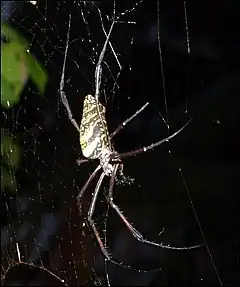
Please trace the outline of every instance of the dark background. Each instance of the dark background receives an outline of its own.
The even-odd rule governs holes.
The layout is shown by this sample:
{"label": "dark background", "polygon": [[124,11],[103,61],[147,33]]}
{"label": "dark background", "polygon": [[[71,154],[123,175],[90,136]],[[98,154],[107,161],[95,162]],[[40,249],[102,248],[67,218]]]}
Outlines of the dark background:
{"label": "dark background", "polygon": [[[75,197],[98,162],[76,166],[76,159],[81,156],[78,134],[67,118],[65,110],[59,100],[59,86],[68,26],[69,12],[72,16],[70,42],[65,75],[65,90],[73,113],[80,124],[83,100],[86,94],[95,92],[94,79],[95,65],[105,40],[97,7],[101,12],[106,31],[110,28],[113,6],[113,1],[80,2],[56,1],[40,1],[37,7],[27,3],[2,1],[2,16],[30,41],[30,50],[46,67],[49,78],[46,94],[41,98],[31,83],[25,89],[19,104],[10,110],[3,112],[5,127],[9,128],[22,147],[22,157],[21,166],[16,175],[19,185],[18,194],[4,193],[2,207],[4,219],[2,230],[2,275],[6,275],[5,284],[45,284],[58,285],[60,281],[50,281],[51,274],[37,267],[43,267],[57,275],[69,285],[105,285],[107,273],[112,285],[170,285],[174,283],[201,285],[235,285],[239,282],[239,210],[236,199],[239,188],[239,93],[239,1],[230,1],[218,4],[207,1],[185,1],[186,15],[184,9],[184,1],[174,4],[167,1],[145,1],[118,20],[125,23],[116,23],[111,36],[111,41],[123,68],[118,78],[119,68],[109,46],[104,59],[101,102],[106,106],[109,129],[113,130],[146,102],[150,102],[149,107],[121,132],[114,140],[114,146],[120,152],[130,151],[161,139],[180,128],[191,117],[191,124],[170,142],[152,151],[125,160],[124,173],[136,179],[131,186],[119,186],[115,188],[116,200],[129,220],[149,239],[180,247],[202,244],[206,237],[212,260],[205,246],[193,251],[175,251],[147,246],[136,241],[115,214],[110,209],[107,224],[107,232],[103,231],[107,207],[105,196],[108,183],[107,178],[101,188],[95,219],[103,237],[107,235],[108,247],[114,258],[138,269],[154,269],[160,267],[160,271],[143,273],[124,269],[110,263],[105,266],[101,252],[92,231],[85,220],[87,210],[96,181],[88,188],[82,216],[78,213]],[[116,15],[135,6],[137,1],[116,1]],[[21,252],[21,261],[36,265],[17,264],[16,242]],[[161,59],[157,37],[159,32],[161,43]],[[169,130],[163,120],[162,116],[169,121]],[[203,233],[199,229],[196,213],[199,219]],[[190,52],[188,52],[187,36],[189,36]],[[220,280],[214,267],[215,262]],[[136,21],[135,25],[126,22]],[[164,233],[158,236],[163,227]]]}

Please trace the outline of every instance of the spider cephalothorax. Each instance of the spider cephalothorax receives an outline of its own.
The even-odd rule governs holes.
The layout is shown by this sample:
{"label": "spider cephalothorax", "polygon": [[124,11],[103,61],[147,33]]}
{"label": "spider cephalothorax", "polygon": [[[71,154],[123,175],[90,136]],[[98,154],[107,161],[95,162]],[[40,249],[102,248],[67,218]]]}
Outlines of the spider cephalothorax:
{"label": "spider cephalothorax", "polygon": [[123,165],[118,153],[117,152],[113,152],[106,148],[104,148],[99,158],[100,162],[100,164],[103,170],[107,176],[111,176],[113,172],[114,168],[114,165],[119,164],[121,164],[120,165],[119,169],[123,170]]}

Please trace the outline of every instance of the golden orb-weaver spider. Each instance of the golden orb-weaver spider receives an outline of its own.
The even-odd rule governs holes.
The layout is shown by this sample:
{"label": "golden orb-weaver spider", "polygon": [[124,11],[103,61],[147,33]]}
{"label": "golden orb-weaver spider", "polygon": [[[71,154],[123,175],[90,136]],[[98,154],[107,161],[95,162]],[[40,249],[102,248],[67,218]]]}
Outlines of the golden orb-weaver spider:
{"label": "golden orb-weaver spider", "polygon": [[189,123],[189,121],[180,129],[166,138],[163,139],[146,147],[144,147],[128,152],[120,154],[116,151],[114,149],[111,143],[111,139],[132,120],[141,112],[144,110],[149,103],[147,103],[133,115],[122,123],[110,136],[109,134],[105,117],[105,108],[99,101],[99,96],[101,76],[101,63],[103,59],[107,44],[108,44],[113,25],[111,27],[98,61],[95,72],[95,85],[96,83],[95,97],[91,95],[87,95],[84,100],[82,119],[79,127],[72,114],[64,89],[64,75],[69,42],[71,17],[70,17],[63,65],[60,86],[60,92],[61,100],[67,111],[69,119],[74,126],[78,131],[80,135],[80,145],[85,159],[80,162],[86,162],[91,159],[98,159],[100,162],[96,169],[92,173],[86,183],[80,191],[77,197],[78,203],[81,200],[87,188],[98,172],[102,168],[102,172],[94,190],[91,203],[88,212],[87,219],[92,228],[103,254],[107,260],[117,264],[124,265],[113,259],[111,257],[106,249],[94,222],[93,218],[96,202],[100,189],[102,183],[105,176],[109,176],[110,178],[107,200],[109,204],[116,212],[134,237],[141,242],[158,247],[177,250],[185,250],[197,248],[202,245],[196,245],[188,247],[176,247],[159,243],[145,239],[141,233],[128,221],[119,208],[114,202],[113,197],[113,189],[117,174],[118,171],[123,178],[126,179],[123,174],[123,166],[122,159],[134,155],[151,150],[165,142],[166,142],[173,138],[183,130]]}

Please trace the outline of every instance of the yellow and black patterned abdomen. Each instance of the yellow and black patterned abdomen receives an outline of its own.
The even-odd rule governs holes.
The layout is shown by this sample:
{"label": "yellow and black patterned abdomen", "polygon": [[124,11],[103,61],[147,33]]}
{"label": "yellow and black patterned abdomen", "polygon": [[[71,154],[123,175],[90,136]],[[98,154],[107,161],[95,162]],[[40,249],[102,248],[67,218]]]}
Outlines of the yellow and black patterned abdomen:
{"label": "yellow and black patterned abdomen", "polygon": [[81,122],[80,127],[80,143],[83,155],[87,158],[94,159],[99,158],[101,154],[103,148],[110,148],[109,143],[109,135],[106,122],[105,115],[105,107],[100,103],[98,103],[100,113],[101,117],[99,117],[96,99],[91,95],[87,95],[84,100],[83,109],[83,113]]}

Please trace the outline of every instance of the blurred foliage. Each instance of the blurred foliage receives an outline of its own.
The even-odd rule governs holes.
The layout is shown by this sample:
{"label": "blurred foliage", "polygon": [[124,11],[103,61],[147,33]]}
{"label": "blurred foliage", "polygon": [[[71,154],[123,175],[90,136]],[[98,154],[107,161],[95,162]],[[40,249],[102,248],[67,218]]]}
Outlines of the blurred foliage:
{"label": "blurred foliage", "polygon": [[14,173],[15,170],[18,166],[20,159],[20,151],[18,145],[13,142],[12,138],[7,134],[6,135],[6,130],[2,129],[1,130],[1,191],[6,187],[10,190],[16,190],[17,187],[15,178]]}
{"label": "blurred foliage", "polygon": [[[5,23],[1,23],[1,106],[5,108],[10,108],[20,101],[21,94],[25,86],[29,79],[33,81],[41,95],[43,96],[47,82],[47,74],[44,68],[28,50],[29,45],[28,41],[7,24]],[[20,149],[9,135],[7,129],[1,129],[1,192],[6,188],[12,191],[16,190],[17,185],[14,174],[18,166],[20,159]]]}
{"label": "blurred foliage", "polygon": [[12,106],[19,101],[21,93],[25,86],[29,78],[32,80],[39,90],[40,94],[43,94],[47,81],[47,76],[45,70],[32,54],[28,52],[29,43],[21,36],[17,34],[14,30],[5,24],[2,24],[1,27],[1,64],[2,62],[1,71],[1,105],[7,108]]}

